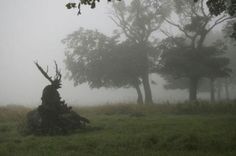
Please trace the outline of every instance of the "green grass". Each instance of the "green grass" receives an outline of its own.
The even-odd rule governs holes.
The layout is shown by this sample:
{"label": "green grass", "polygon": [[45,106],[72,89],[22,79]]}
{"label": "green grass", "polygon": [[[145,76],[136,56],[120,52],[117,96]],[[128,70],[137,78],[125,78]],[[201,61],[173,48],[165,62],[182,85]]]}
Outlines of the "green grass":
{"label": "green grass", "polygon": [[81,115],[85,116],[91,120],[91,124],[87,129],[79,130],[75,134],[64,136],[25,136],[20,134],[18,130],[23,117],[29,109],[21,110],[23,113],[18,112],[18,116],[13,118],[16,114],[14,109],[8,111],[8,117],[5,112],[5,118],[0,120],[0,156],[225,156],[236,156],[236,105],[232,103],[225,104],[221,103],[215,104],[211,104],[202,102],[200,103],[190,104],[186,103],[173,105],[169,104],[156,105],[152,106],[124,105],[111,105],[92,107],[75,108]]}

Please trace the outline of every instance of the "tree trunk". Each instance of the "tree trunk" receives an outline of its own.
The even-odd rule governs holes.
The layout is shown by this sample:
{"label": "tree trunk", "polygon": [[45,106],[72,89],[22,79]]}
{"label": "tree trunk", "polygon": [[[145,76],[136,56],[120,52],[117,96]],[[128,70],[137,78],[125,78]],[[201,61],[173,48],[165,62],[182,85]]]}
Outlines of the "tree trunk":
{"label": "tree trunk", "polygon": [[148,104],[153,104],[152,96],[151,89],[149,81],[149,74],[147,73],[142,76],[142,81],[144,89],[145,97],[145,103]]}
{"label": "tree trunk", "polygon": [[143,70],[142,81],[144,89],[145,99],[145,104],[153,104],[152,95],[149,79],[149,68],[148,51],[147,52],[148,47],[147,44],[144,42],[140,43],[139,44],[142,54],[141,56],[143,57],[143,68],[144,66]]}
{"label": "tree trunk", "polygon": [[197,100],[197,90],[198,82],[198,78],[192,77],[194,78],[190,78],[189,91],[189,101],[193,102]]}
{"label": "tree trunk", "polygon": [[217,97],[218,101],[221,101],[221,95],[222,89],[221,82],[219,80],[217,83]]}
{"label": "tree trunk", "polygon": [[141,90],[138,83],[135,83],[134,86],[137,92],[138,97],[137,100],[137,104],[143,104],[143,98]]}
{"label": "tree trunk", "polygon": [[211,102],[215,102],[215,86],[214,82],[215,82],[214,78],[210,78],[210,94]]}
{"label": "tree trunk", "polygon": [[226,100],[230,100],[229,90],[229,86],[227,85],[229,85],[228,80],[229,79],[225,78],[225,88]]}

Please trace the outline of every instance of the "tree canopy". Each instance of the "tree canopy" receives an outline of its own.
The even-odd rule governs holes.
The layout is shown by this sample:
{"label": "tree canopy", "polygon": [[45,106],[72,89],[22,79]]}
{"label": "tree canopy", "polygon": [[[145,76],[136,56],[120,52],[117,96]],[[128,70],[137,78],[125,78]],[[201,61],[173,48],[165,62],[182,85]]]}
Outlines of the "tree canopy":
{"label": "tree canopy", "polygon": [[67,46],[65,63],[67,68],[69,72],[69,78],[73,80],[75,85],[84,83],[88,83],[91,88],[99,88],[104,87],[109,88],[113,87],[117,88],[124,87],[132,87],[136,89],[138,96],[138,103],[143,103],[142,98],[141,92],[139,86],[141,82],[140,78],[143,73],[145,66],[145,58],[142,49],[139,45],[129,41],[124,41],[119,43],[116,41],[116,37],[108,37],[101,33],[97,31],[87,30],[80,28],[79,30],[67,36],[63,41]]}
{"label": "tree canopy", "polygon": [[[94,9],[95,8],[97,3],[101,1],[99,0],[78,0],[78,1],[76,4],[75,2],[71,3],[67,3],[66,6],[67,9],[78,9],[78,13],[77,13],[78,15],[81,14],[81,6],[83,5],[87,5],[91,7],[91,9]],[[111,2],[111,0],[106,0],[109,2]],[[122,0],[118,0],[116,1],[120,1]]]}
{"label": "tree canopy", "polygon": [[[236,11],[236,1],[232,0],[207,0],[206,2],[207,8],[208,6],[209,12],[213,15],[218,16],[224,14],[228,14],[232,17],[235,17]],[[99,0],[78,0],[78,2],[68,3],[66,5],[67,9],[78,9],[78,15],[81,14],[81,6],[84,5],[90,6],[92,9],[95,8],[97,3],[101,1]],[[231,37],[235,39],[236,39],[236,24],[234,21],[232,28],[233,33],[229,36]],[[191,3],[193,2],[197,3],[200,1],[200,2],[203,7],[205,0],[191,0],[193,1],[187,1]],[[149,3],[153,6],[155,6],[156,5],[158,1],[154,0],[146,1]],[[185,4],[180,2],[182,1],[176,1],[175,2],[180,4],[178,5],[183,5]],[[111,2],[111,0],[108,0],[106,1]],[[118,1],[122,1],[120,0],[115,0]],[[188,8],[193,8],[191,7],[190,7]],[[198,20],[197,18],[196,20]]]}
{"label": "tree canopy", "polygon": [[[178,87],[179,86],[184,87],[182,79],[186,77],[189,82],[190,100],[196,100],[196,93],[199,81],[202,78],[208,78],[212,80],[222,77],[229,77],[231,72],[228,66],[229,64],[229,59],[222,56],[224,53],[224,49],[215,45],[207,47],[204,46],[198,49],[194,49],[186,45],[186,43],[180,41],[185,41],[179,38],[175,40],[179,40],[178,44],[174,44],[173,39],[168,39],[163,40],[160,47],[163,51],[159,65],[159,71],[157,71],[165,76],[166,75],[172,76],[170,77],[166,76],[170,83],[176,82]],[[182,82],[176,81],[178,78]],[[167,87],[173,87],[173,83],[172,86]],[[215,43],[219,45],[219,43]],[[191,92],[192,89],[192,94]]]}
{"label": "tree canopy", "polygon": [[[208,7],[210,12],[215,15],[219,15],[224,12],[226,12],[230,14],[231,16],[235,15],[236,11],[236,2],[233,0],[207,0],[206,4],[207,4]],[[78,0],[78,2],[76,3],[67,3],[66,6],[69,9],[73,8],[77,8],[79,11],[78,13],[80,14],[81,5],[87,5],[91,7],[92,9],[95,8],[97,3],[101,1],[99,0]],[[203,0],[193,0],[195,3]],[[150,0],[154,5],[155,1],[156,0]],[[106,0],[109,2],[111,2],[111,0]],[[122,1],[120,0],[115,0],[118,1]]]}
{"label": "tree canopy", "polygon": [[[133,0],[127,3],[124,0],[117,3],[112,3],[113,8],[110,13],[111,20],[117,25],[117,29],[111,38],[97,31],[86,30],[82,29],[71,34],[63,41],[67,44],[66,58],[65,62],[69,73],[69,78],[73,80],[75,85],[87,82],[91,88],[110,87],[134,87],[139,95],[141,93],[139,86],[142,83],[145,95],[145,103],[152,103],[152,96],[149,78],[149,74],[153,72],[159,72],[163,74],[173,76],[167,80],[173,82],[173,78],[188,79],[189,83],[190,96],[190,100],[195,100],[197,92],[198,84],[203,77],[212,80],[221,77],[225,77],[229,76],[230,70],[228,67],[229,62],[228,58],[223,57],[223,50],[210,44],[205,43],[207,36],[213,31],[216,26],[228,21],[232,21],[235,17],[233,9],[233,3],[229,3],[223,0],[216,1],[208,0],[196,0],[192,1],[186,0],[152,0],[148,1],[142,0]],[[80,14],[80,5],[88,5],[94,8],[99,0],[85,0],[78,3],[68,4],[67,8],[78,8]],[[163,40],[157,51],[157,37],[155,33],[160,30],[167,38]],[[179,30],[180,34],[169,34],[167,27],[161,27],[163,24],[175,27]],[[161,66],[157,71],[156,69],[157,62]],[[210,11],[205,7],[207,5]]]}
{"label": "tree canopy", "polygon": [[144,87],[145,99],[145,103],[153,103],[152,97],[152,93],[149,80],[149,75],[151,71],[154,62],[153,60],[154,56],[158,54],[157,50],[153,50],[157,39],[157,36],[153,35],[157,32],[164,21],[165,17],[170,16],[170,3],[163,0],[150,1],[140,0],[133,0],[129,3],[124,2],[126,1],[122,1],[118,3],[113,3],[113,9],[111,13],[111,18],[118,28],[117,33],[124,36],[128,40],[138,45],[142,50],[143,55],[145,62],[145,68],[143,68],[142,83]]}
{"label": "tree canopy", "polygon": [[[213,31],[216,26],[226,21],[230,21],[234,18],[226,14],[220,14],[217,16],[212,15],[204,6],[207,0],[201,0],[197,2],[186,0],[179,0],[177,1],[172,1],[174,4],[173,10],[177,17],[178,18],[171,19],[171,17],[165,19],[166,24],[173,26],[179,30],[180,34],[170,34],[167,29],[163,28],[161,30],[167,37],[167,39],[163,40],[162,45],[164,44],[167,48],[162,50],[162,57],[166,56],[170,60],[165,63],[173,67],[172,72],[170,71],[168,72],[177,77],[188,77],[189,82],[188,86],[190,90],[191,97],[196,101],[197,93],[197,89],[199,85],[200,79],[203,77],[207,77],[206,73],[207,74],[211,73],[217,77],[217,73],[223,73],[218,69],[225,66],[229,63],[222,58],[218,60],[212,58],[219,49],[214,49],[214,45],[206,43],[206,39],[209,34]],[[181,51],[178,53],[172,53],[168,54],[165,50],[169,48],[173,51]],[[180,83],[171,78],[167,77],[169,82],[172,81],[176,83]],[[224,61],[226,64],[221,65]],[[213,71],[215,67],[217,71]],[[205,64],[208,62],[208,65]],[[207,76],[210,78],[210,75]],[[188,64],[188,66],[184,65]]]}

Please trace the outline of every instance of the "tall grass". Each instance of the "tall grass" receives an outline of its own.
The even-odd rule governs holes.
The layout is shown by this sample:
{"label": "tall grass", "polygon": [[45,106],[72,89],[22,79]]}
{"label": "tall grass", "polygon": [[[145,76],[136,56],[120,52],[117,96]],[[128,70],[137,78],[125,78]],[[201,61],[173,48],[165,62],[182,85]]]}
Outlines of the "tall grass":
{"label": "tall grass", "polygon": [[0,156],[58,156],[78,156],[76,155],[86,156],[160,156],[224,156],[222,155],[232,156],[236,155],[236,105],[234,102],[210,103],[202,101],[203,102],[189,103],[187,102],[175,104],[171,104],[167,103],[151,105],[122,104],[84,107],[74,107],[80,114],[88,118],[92,123],[86,129],[78,130],[74,134],[63,136],[35,136],[29,135],[25,136],[21,135],[17,129],[18,121],[23,119],[30,109],[19,106],[10,106],[0,107]]}
{"label": "tall grass", "polygon": [[1,106],[0,109],[0,122],[19,121],[21,121],[25,116],[31,109],[23,106],[15,105],[8,105],[6,106]]}
{"label": "tall grass", "polygon": [[128,115],[149,114],[155,114],[159,113],[164,114],[236,114],[236,102],[233,101],[229,102],[224,102],[210,103],[206,101],[201,101],[197,102],[192,102],[194,103],[186,102],[174,104],[171,104],[167,102],[165,103],[150,105],[125,104],[114,104],[110,105],[108,104],[99,106],[81,107],[74,107],[74,109],[82,114],[103,114],[107,115],[120,114]]}
{"label": "tall grass", "polygon": [[[233,101],[229,102],[222,102],[212,103],[205,101],[200,101],[198,102],[192,102],[194,103],[186,102],[173,104],[167,103],[169,102],[164,103],[149,105],[126,104],[122,103],[118,104],[108,104],[96,106],[74,106],[73,109],[83,115],[97,115],[101,114],[106,115],[132,115],[136,116],[141,115],[139,116],[150,114],[159,114],[157,113],[164,114],[236,114],[236,102]],[[22,120],[25,116],[32,109],[23,106],[15,105],[8,105],[6,106],[1,106],[0,109],[0,122],[7,121],[17,121]]]}

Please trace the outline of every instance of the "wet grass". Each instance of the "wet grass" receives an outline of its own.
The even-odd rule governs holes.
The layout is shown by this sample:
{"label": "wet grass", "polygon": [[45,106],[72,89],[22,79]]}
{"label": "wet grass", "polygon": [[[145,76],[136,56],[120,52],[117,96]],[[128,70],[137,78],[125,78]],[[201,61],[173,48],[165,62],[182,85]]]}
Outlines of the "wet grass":
{"label": "wet grass", "polygon": [[111,105],[92,107],[74,108],[92,121],[90,126],[71,135],[63,136],[27,136],[21,135],[18,130],[23,120],[22,116],[24,116],[28,109],[18,113],[18,119],[10,116],[15,114],[8,110],[9,118],[5,113],[5,118],[0,120],[0,155],[3,156],[127,156],[217,156],[232,156],[236,155],[236,116],[234,103],[227,103],[210,104],[202,102],[203,103],[188,104],[186,103],[174,105],[168,104],[149,106],[142,106],[122,104],[120,105]]}

